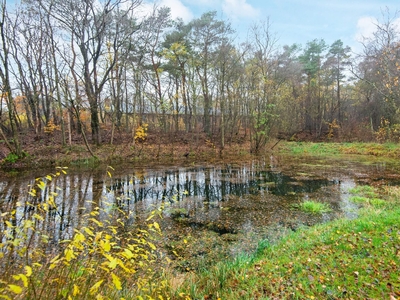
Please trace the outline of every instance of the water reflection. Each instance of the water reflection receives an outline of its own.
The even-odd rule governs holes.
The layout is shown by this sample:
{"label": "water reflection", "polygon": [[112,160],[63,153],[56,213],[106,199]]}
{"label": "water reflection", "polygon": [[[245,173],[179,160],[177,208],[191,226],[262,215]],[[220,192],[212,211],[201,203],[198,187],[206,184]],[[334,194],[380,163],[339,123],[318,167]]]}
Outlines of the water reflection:
{"label": "water reflection", "polygon": [[[355,217],[355,207],[349,200],[348,190],[358,182],[368,179],[377,181],[385,178],[385,183],[389,185],[388,176],[394,183],[400,177],[390,168],[390,176],[386,173],[389,167],[386,163],[365,166],[349,161],[330,163],[323,161],[305,161],[288,163],[274,157],[248,164],[230,164],[208,167],[201,166],[152,169],[116,169],[112,177],[108,177],[106,170],[98,170],[87,172],[71,172],[47,182],[47,188],[36,196],[28,195],[29,187],[36,183],[33,177],[16,177],[0,180],[0,205],[1,213],[15,211],[15,217],[2,221],[9,221],[15,224],[32,216],[35,212],[34,204],[41,203],[54,193],[56,208],[47,213],[46,218],[40,224],[40,230],[47,232],[53,242],[71,238],[74,228],[84,226],[87,221],[81,216],[99,206],[105,214],[116,207],[132,214],[132,224],[142,222],[147,217],[144,213],[163,202],[172,203],[167,211],[162,225],[168,232],[166,239],[174,240],[178,236],[210,231],[219,235],[232,234],[240,234],[247,240],[251,234],[255,239],[272,238],[278,229],[296,230],[299,226],[310,225],[326,221],[341,215]],[[314,216],[293,209],[293,205],[306,199],[313,199],[330,204],[333,212]],[[182,210],[182,215],[178,218],[174,218],[173,210]],[[4,222],[0,223],[0,230],[4,230]]]}

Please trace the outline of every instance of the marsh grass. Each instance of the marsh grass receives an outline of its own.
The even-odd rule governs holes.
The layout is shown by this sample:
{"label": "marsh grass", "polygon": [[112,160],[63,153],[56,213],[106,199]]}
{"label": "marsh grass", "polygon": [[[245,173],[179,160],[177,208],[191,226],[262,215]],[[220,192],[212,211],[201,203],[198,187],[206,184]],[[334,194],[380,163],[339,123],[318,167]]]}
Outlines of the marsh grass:
{"label": "marsh grass", "polygon": [[89,157],[85,158],[78,158],[70,162],[71,165],[77,166],[94,167],[99,166],[100,164],[100,160],[96,157]]}
{"label": "marsh grass", "polygon": [[365,185],[361,185],[356,187],[349,190],[349,193],[354,194],[354,195],[349,198],[350,201],[359,204],[366,206],[367,205],[373,206],[378,208],[380,207],[384,207],[386,204],[386,200],[377,197],[379,196],[377,192],[375,191],[373,187]]}
{"label": "marsh grass", "polygon": [[370,205],[376,207],[384,207],[386,202],[385,200],[378,198],[371,198],[359,196],[353,196],[348,199],[352,202],[364,205]]}
{"label": "marsh grass", "polygon": [[395,143],[355,143],[331,143],[323,142],[319,143],[307,142],[280,142],[279,147],[281,153],[288,153],[298,155],[331,156],[329,157],[344,154],[370,155],[380,157],[389,157],[396,158],[400,156],[400,145]]}
{"label": "marsh grass", "polygon": [[292,154],[299,155],[299,154],[304,155],[304,154],[309,155],[314,155],[318,156],[323,155],[335,155],[340,154],[340,150],[335,143],[320,143],[300,142],[284,142],[280,148],[280,149],[288,152]]}
{"label": "marsh grass", "polygon": [[328,204],[310,200],[307,201],[305,201],[298,205],[294,207],[296,207],[305,212],[311,213],[314,214],[318,214],[325,213],[331,211],[331,209]]}
{"label": "marsh grass", "polygon": [[291,233],[275,244],[263,243],[257,252],[250,256],[241,258],[240,263],[236,264],[221,262],[199,274],[191,274],[179,289],[171,291],[171,297],[178,299],[335,299],[396,299],[400,294],[400,260],[399,256],[400,206],[400,189],[387,187],[384,192],[389,198],[378,207],[369,205],[359,211],[359,218],[354,220],[340,219]]}
{"label": "marsh grass", "polygon": [[361,195],[367,197],[377,197],[378,195],[375,191],[373,187],[366,185],[360,185],[356,187],[349,190],[349,193],[352,194]]}
{"label": "marsh grass", "polygon": [[[52,247],[49,242],[52,238],[46,230],[46,217],[57,212],[59,208],[56,203],[57,191],[49,189],[48,184],[55,181],[66,172],[65,168],[58,168],[56,173],[37,179],[35,184],[28,193],[32,198],[25,203],[17,203],[15,209],[1,214],[2,220],[0,236],[0,299],[131,299],[135,298],[150,299],[155,298],[162,299],[167,283],[163,276],[163,265],[167,262],[159,257],[154,241],[161,235],[160,227],[156,220],[161,215],[162,207],[153,210],[142,227],[133,229],[126,226],[131,216],[114,205],[105,201],[103,206],[91,201],[92,211],[86,211],[84,207],[80,208],[82,215],[83,225],[75,229],[70,239],[62,241],[56,247],[59,251],[51,251]],[[20,208],[29,208],[30,214],[25,218],[18,218]],[[44,201],[33,201],[41,198],[41,195],[47,195]]]}
{"label": "marsh grass", "polygon": [[351,202],[364,204],[369,202],[370,199],[366,197],[358,196],[351,196],[350,199]]}

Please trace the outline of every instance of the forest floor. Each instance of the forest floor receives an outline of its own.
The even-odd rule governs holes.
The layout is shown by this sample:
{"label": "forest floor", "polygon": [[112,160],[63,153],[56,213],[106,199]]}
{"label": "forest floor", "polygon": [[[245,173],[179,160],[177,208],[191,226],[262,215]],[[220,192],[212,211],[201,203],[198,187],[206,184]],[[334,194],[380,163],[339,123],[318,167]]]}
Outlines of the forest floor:
{"label": "forest floor", "polygon": [[[211,164],[241,162],[252,160],[255,156],[251,153],[250,148],[249,136],[243,133],[233,137],[227,137],[223,150],[218,137],[209,138],[205,133],[190,133],[182,132],[172,133],[148,132],[145,141],[135,141],[131,133],[116,130],[112,142],[110,130],[102,130],[102,142],[99,146],[89,141],[90,152],[84,142],[81,135],[76,134],[71,137],[71,142],[67,141],[63,147],[61,135],[59,131],[37,135],[31,131],[24,132],[20,137],[22,148],[26,156],[21,159],[11,155],[4,142],[0,142],[0,170],[14,170],[34,168],[47,168],[59,166],[77,167],[86,166],[91,167],[106,164],[114,166],[123,163],[129,163],[135,166],[176,165],[189,165],[195,163],[202,163]],[[326,155],[355,154],[390,157],[395,158],[400,157],[400,143],[351,143],[317,140],[311,136],[297,136],[297,141],[289,141],[273,139],[260,151],[259,155],[268,155],[272,153],[295,155]]]}
{"label": "forest floor", "polygon": [[244,160],[251,159],[250,146],[245,137],[237,138],[232,141],[227,141],[223,151],[219,144],[202,133],[197,134],[181,132],[172,134],[154,133],[148,133],[145,141],[133,142],[132,134],[117,132],[112,142],[106,131],[102,138],[102,144],[98,145],[89,142],[90,149],[95,156],[93,157],[81,137],[77,135],[72,137],[70,145],[67,141],[63,147],[61,136],[58,132],[37,136],[32,132],[28,132],[21,135],[22,149],[26,155],[22,160],[12,156],[4,143],[0,143],[0,165],[3,170],[11,169],[46,168],[57,166],[94,166],[102,164],[115,165],[121,163],[131,163],[138,166],[169,165],[187,165],[193,163],[222,163],[226,161]]}

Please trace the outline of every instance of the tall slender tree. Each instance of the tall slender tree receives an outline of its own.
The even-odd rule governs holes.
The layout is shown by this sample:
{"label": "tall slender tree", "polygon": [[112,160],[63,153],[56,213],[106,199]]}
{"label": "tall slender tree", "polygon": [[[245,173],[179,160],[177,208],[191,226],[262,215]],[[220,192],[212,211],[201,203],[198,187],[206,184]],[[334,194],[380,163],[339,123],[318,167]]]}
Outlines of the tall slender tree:
{"label": "tall slender tree", "polygon": [[[331,65],[332,71],[332,76],[335,83],[336,89],[336,105],[335,109],[337,112],[337,119],[339,123],[342,123],[342,119],[341,94],[342,83],[346,76],[345,74],[346,68],[350,63],[350,52],[351,50],[349,46],[345,46],[341,40],[337,40],[330,46],[328,56],[328,61]],[[334,120],[331,116],[331,122]]]}
{"label": "tall slender tree", "polygon": [[[109,79],[110,74],[116,64],[119,51],[125,41],[132,33],[136,28],[129,30],[122,31],[118,30],[112,35],[109,34],[111,29],[120,28],[116,23],[115,13],[123,3],[128,3],[124,10],[126,14],[130,14],[141,2],[141,0],[132,0],[128,2],[123,0],[103,0],[99,1],[91,0],[39,0],[41,7],[46,10],[64,31],[67,38],[74,40],[75,46],[79,49],[81,64],[80,69],[74,69],[73,72],[77,72],[78,77],[84,82],[86,97],[90,107],[92,139],[97,145],[101,142],[100,129],[99,109],[101,92]],[[110,51],[106,51],[107,47],[110,47]]]}
{"label": "tall slender tree", "polygon": [[321,71],[323,63],[323,54],[327,47],[325,42],[323,39],[319,40],[315,39],[315,40],[308,42],[304,50],[302,55],[299,56],[299,60],[303,66],[303,70],[307,77],[306,88],[306,93],[304,105],[305,121],[305,130],[310,132],[317,131],[322,121],[321,100]]}
{"label": "tall slender tree", "polygon": [[3,124],[0,124],[0,133],[5,141],[10,151],[19,157],[22,157],[22,149],[19,137],[19,132],[18,132],[16,115],[14,99],[11,86],[11,81],[10,70],[11,66],[10,57],[10,42],[12,42],[10,31],[12,30],[11,22],[8,16],[7,11],[6,0],[2,0],[0,3],[0,41],[1,45],[0,58],[0,71],[1,87],[0,85],[1,98],[5,100],[8,112],[7,113],[13,139],[12,143],[7,137],[3,130]]}
{"label": "tall slender tree", "polygon": [[190,24],[191,28],[190,40],[193,50],[196,54],[196,70],[201,82],[202,92],[203,98],[204,132],[211,135],[211,118],[210,120],[212,105],[212,99],[210,87],[211,85],[210,76],[212,64],[215,60],[215,52],[219,46],[227,42],[227,38],[229,34],[233,33],[230,24],[216,19],[216,11],[205,13],[198,19],[194,19]]}

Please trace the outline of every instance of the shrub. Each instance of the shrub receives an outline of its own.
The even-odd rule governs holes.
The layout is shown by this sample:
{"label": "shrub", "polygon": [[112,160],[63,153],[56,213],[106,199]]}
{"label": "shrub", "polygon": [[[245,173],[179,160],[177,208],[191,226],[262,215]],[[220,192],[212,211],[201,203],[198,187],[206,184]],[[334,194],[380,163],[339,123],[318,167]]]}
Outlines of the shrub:
{"label": "shrub", "polygon": [[45,127],[44,125],[44,132],[48,134],[52,134],[55,131],[60,131],[61,129],[60,125],[56,125],[53,121],[54,120],[50,120],[46,125]]}
{"label": "shrub", "polygon": [[135,132],[134,139],[137,142],[145,142],[147,138],[147,134],[148,124],[144,124],[146,123],[143,124],[137,128]]}
{"label": "shrub", "polygon": [[19,157],[18,155],[14,153],[10,153],[5,157],[3,161],[7,163],[9,163],[13,164],[17,162],[17,161],[26,157],[29,157],[29,154],[27,152],[23,151],[22,152]]}

